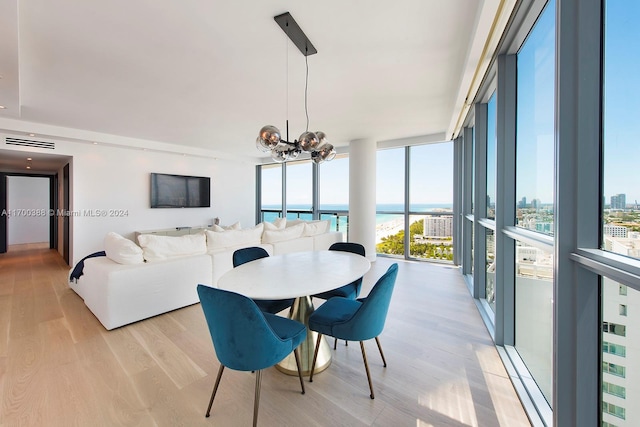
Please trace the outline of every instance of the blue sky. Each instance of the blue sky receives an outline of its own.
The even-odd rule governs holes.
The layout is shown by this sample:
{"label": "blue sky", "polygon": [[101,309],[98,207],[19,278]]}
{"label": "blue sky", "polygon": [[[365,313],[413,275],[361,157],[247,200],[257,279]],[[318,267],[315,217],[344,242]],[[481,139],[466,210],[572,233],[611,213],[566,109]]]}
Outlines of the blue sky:
{"label": "blue sky", "polygon": [[640,202],[640,174],[638,168],[640,161],[640,144],[635,126],[640,118],[640,81],[638,77],[640,70],[640,27],[637,22],[637,18],[640,14],[640,1],[610,0],[606,2],[605,40],[604,135],[604,195],[608,204],[612,195],[625,192],[627,203]]}
{"label": "blue sky", "polygon": [[[452,174],[453,158],[453,143],[447,142],[412,147],[411,180],[411,193],[410,198],[412,204],[434,204],[453,203],[453,178]],[[378,150],[377,157],[376,195],[378,204],[403,203],[404,191],[404,148]],[[338,158],[320,165],[320,204],[348,204],[349,194],[349,179],[348,158]],[[311,164],[290,162],[287,167],[287,203],[311,205]],[[277,168],[263,169],[263,205],[280,204],[281,169]]]}

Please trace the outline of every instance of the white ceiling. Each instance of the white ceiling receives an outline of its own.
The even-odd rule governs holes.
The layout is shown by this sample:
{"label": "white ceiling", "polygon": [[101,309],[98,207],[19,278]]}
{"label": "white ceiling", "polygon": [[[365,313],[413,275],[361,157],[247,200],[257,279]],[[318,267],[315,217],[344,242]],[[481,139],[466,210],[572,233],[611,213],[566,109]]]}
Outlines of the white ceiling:
{"label": "white ceiling", "polygon": [[276,124],[285,134],[285,121],[288,116],[292,140],[305,130],[304,97],[305,59],[272,18],[288,10],[319,52],[309,57],[308,107],[311,130],[323,130],[334,145],[344,147],[353,139],[370,138],[376,141],[418,137],[426,141],[447,140],[455,131],[474,75],[490,54],[485,45],[501,0],[359,0],[345,1],[239,0],[233,1],[194,0],[171,1],[153,0],[0,0],[0,106],[0,130],[22,130],[43,136],[64,137],[65,128],[97,132],[96,138],[117,143],[117,136],[188,146],[236,155],[259,156],[254,144],[259,128],[266,124]]}

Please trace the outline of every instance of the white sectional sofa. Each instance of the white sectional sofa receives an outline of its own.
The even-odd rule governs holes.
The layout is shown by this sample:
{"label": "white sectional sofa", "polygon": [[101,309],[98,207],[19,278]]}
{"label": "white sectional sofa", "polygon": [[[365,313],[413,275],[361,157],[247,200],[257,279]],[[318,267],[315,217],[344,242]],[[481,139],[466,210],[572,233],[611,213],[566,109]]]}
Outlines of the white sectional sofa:
{"label": "white sectional sofa", "polygon": [[201,233],[184,236],[160,236],[141,234],[138,238],[139,245],[114,233],[109,233],[105,239],[106,256],[102,256],[85,259],[83,273],[77,280],[70,280],[70,286],[84,301],[87,306],[104,326],[108,330],[199,302],[195,286],[200,283],[216,286],[219,278],[233,267],[232,256],[235,250],[243,247],[258,246],[265,248],[270,255],[275,255],[298,251],[327,250],[332,243],[344,240],[342,232],[328,232],[328,221],[290,221],[286,225],[283,219],[278,225],[263,223],[248,229],[223,229],[219,227],[215,231],[205,230]]}

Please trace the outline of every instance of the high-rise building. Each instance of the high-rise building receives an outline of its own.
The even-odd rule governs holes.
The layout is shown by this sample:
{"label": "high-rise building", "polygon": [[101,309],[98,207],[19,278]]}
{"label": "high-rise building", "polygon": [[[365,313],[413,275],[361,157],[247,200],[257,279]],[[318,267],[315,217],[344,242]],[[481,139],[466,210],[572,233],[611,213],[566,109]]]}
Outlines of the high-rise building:
{"label": "high-rise building", "polygon": [[423,220],[424,224],[424,229],[423,233],[424,237],[450,237],[454,234],[452,233],[453,221],[453,216],[430,216],[425,216]]}
{"label": "high-rise building", "polygon": [[523,209],[527,207],[527,198],[523,196],[518,205],[519,208]]}
{"label": "high-rise building", "polygon": [[[631,402],[636,402],[640,396],[640,392],[635,385],[639,376],[637,361],[633,356],[640,351],[640,330],[633,326],[638,324],[639,314],[628,308],[640,306],[640,294],[636,291],[627,291],[627,286],[605,277],[603,281],[603,293],[607,297],[603,299],[602,338],[602,371],[603,411],[610,418],[615,419],[615,425],[621,427],[635,425],[640,417]],[[625,237],[607,235],[607,225],[605,225],[605,248],[613,252],[636,258],[640,256],[640,241],[638,233],[625,233]],[[625,228],[617,226],[610,227]]]}
{"label": "high-rise building", "polygon": [[610,207],[612,209],[622,209],[622,210],[626,209],[626,194],[617,194],[611,196],[611,200]]}

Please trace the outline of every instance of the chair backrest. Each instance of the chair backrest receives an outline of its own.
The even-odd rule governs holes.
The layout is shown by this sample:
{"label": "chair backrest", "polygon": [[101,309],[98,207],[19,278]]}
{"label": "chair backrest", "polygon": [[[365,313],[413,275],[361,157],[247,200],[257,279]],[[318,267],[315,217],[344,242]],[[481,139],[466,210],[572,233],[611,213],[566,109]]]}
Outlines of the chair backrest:
{"label": "chair backrest", "polygon": [[383,330],[392,294],[396,280],[398,267],[397,262],[390,266],[385,274],[379,278],[367,297],[364,300],[361,306],[351,319],[346,322],[334,325],[334,331],[338,337],[357,341],[367,340],[378,336]]}
{"label": "chair backrest", "polygon": [[240,265],[257,259],[264,258],[269,256],[268,252],[264,248],[258,247],[248,247],[234,251],[232,258],[233,266],[236,267]]}
{"label": "chair backrest", "polygon": [[232,369],[243,371],[258,370],[272,366],[280,361],[293,350],[289,342],[288,349],[282,339],[275,334],[265,319],[265,316],[251,299],[243,295],[224,290],[198,284],[197,290],[218,359],[223,365]]}
{"label": "chair backrest", "polygon": [[349,252],[357,254],[365,257],[365,249],[363,245],[358,243],[350,242],[337,242],[332,244],[329,248],[329,250]]}

